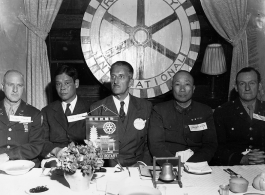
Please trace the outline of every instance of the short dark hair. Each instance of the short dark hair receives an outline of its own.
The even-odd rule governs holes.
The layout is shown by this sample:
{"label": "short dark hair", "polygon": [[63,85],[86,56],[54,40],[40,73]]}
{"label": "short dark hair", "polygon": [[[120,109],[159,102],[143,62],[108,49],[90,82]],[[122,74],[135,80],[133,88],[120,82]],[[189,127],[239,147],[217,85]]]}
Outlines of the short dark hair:
{"label": "short dark hair", "polygon": [[244,68],[243,68],[237,73],[236,78],[236,83],[237,85],[237,80],[240,73],[245,73],[253,71],[254,72],[257,74],[258,83],[262,82],[261,81],[261,76],[259,72],[259,71],[252,67],[246,67]]}
{"label": "short dark hair", "polygon": [[73,67],[68,65],[63,65],[59,67],[55,72],[55,77],[64,73],[73,79],[74,82],[77,78],[78,80],[78,74],[77,70]]}
{"label": "short dark hair", "polygon": [[116,62],[111,65],[110,72],[111,73],[114,67],[117,66],[124,66],[128,68],[129,72],[133,78],[134,70],[131,64],[125,61],[118,61]]}
{"label": "short dark hair", "polygon": [[186,73],[191,76],[193,85],[194,85],[194,79],[190,72],[186,70],[179,70],[178,73],[177,71],[173,77],[172,82],[173,82],[175,75],[182,72],[185,73]]}

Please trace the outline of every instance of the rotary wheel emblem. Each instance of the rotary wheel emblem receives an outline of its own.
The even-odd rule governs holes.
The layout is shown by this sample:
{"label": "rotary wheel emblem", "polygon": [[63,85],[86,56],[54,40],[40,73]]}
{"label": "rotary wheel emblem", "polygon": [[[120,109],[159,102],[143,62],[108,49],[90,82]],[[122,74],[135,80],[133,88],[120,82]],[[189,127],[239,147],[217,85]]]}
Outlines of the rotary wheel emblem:
{"label": "rotary wheel emblem", "polygon": [[100,82],[104,84],[110,82],[110,76],[109,71],[112,64],[119,60],[127,61],[133,66],[135,71],[134,78],[134,83],[129,92],[136,97],[147,98],[158,96],[167,92],[172,89],[171,81],[174,74],[181,69],[191,71],[198,54],[200,42],[200,27],[195,10],[189,0],[91,0],[85,13],[83,19],[81,31],[81,44],[84,57],[87,64],[94,75]]}
{"label": "rotary wheel emblem", "polygon": [[116,127],[114,123],[112,122],[107,122],[103,125],[103,129],[106,134],[110,134],[114,133],[114,132],[116,129]]}

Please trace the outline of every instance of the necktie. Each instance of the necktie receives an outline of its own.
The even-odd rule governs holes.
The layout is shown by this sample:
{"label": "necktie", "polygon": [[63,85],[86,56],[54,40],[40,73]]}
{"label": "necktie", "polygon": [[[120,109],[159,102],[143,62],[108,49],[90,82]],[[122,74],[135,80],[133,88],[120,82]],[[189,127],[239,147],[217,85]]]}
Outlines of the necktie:
{"label": "necktie", "polygon": [[124,122],[125,116],[124,107],[124,103],[125,105],[124,101],[121,101],[120,104],[120,109],[119,113],[121,121]]}
{"label": "necktie", "polygon": [[253,118],[254,108],[253,110],[253,105],[248,105],[247,107],[249,110],[249,115],[251,119]]}
{"label": "necktie", "polygon": [[10,120],[10,116],[13,115],[14,115],[13,107],[10,107],[8,115]]}
{"label": "necktie", "polygon": [[66,106],[65,114],[66,116],[70,116],[71,114],[70,105],[72,104],[68,103],[67,104],[67,108]]}

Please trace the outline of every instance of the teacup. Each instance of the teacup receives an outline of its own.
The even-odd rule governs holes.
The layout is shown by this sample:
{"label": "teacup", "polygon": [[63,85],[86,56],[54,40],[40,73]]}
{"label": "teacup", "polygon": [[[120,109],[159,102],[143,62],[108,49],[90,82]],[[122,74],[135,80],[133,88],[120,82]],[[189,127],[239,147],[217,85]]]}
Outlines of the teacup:
{"label": "teacup", "polygon": [[235,193],[242,193],[247,191],[249,182],[245,179],[241,177],[233,177],[235,178],[231,178],[229,181],[229,186],[231,191]]}

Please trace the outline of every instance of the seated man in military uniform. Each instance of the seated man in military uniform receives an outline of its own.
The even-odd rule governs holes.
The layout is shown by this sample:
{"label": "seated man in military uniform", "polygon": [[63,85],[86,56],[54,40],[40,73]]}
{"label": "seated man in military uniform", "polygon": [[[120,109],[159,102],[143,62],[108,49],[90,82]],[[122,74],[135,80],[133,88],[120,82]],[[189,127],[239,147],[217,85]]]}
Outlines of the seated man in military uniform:
{"label": "seated man in military uniform", "polygon": [[259,72],[253,68],[247,67],[242,69],[237,73],[235,89],[238,93],[239,97],[234,101],[230,101],[217,108],[214,113],[214,117],[218,140],[218,148],[211,165],[217,165],[228,166],[233,165],[264,164],[265,138],[265,124],[264,120],[265,112],[265,103],[257,99],[258,92],[261,88],[261,78]]}
{"label": "seated man in military uniform", "polygon": [[[181,157],[186,156],[181,160],[191,162],[201,162],[205,161],[209,162],[212,158],[217,147],[217,140],[211,108],[203,104],[193,101],[192,97],[195,87],[193,78],[189,72],[181,70],[174,75],[172,83],[173,93],[175,99],[155,105],[151,114],[150,125],[148,133],[149,148],[152,156],[159,157],[173,157],[178,156],[181,151],[182,153]],[[177,165],[177,161],[172,160],[172,165]],[[162,165],[164,161],[157,161],[158,164]]]}
{"label": "seated man in military uniform", "polygon": [[23,93],[24,87],[24,78],[22,74],[18,71],[14,70],[10,70],[5,73],[2,85],[3,92],[5,93],[5,97],[3,101],[0,102],[0,162],[4,162],[10,160],[17,160],[22,159],[31,160],[35,163],[35,167],[39,167],[40,163],[37,157],[41,152],[43,147],[44,141],[43,136],[44,136],[41,125],[41,112],[34,107],[24,102],[21,98]]}

